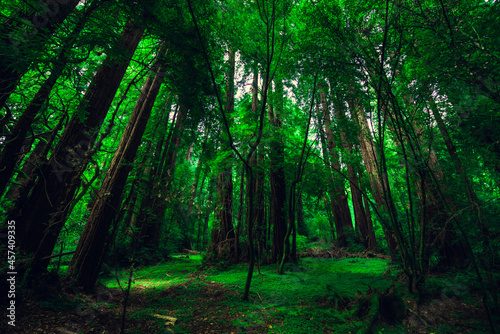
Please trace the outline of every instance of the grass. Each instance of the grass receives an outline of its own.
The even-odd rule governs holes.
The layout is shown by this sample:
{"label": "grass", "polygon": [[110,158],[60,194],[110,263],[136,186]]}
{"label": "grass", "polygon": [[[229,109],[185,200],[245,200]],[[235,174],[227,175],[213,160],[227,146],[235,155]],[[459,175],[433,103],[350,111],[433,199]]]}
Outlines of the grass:
{"label": "grass", "polygon": [[[326,294],[327,292],[334,293],[340,296],[353,297],[359,292],[364,293],[371,287],[383,290],[389,286],[390,282],[383,279],[382,274],[388,269],[388,261],[377,259],[359,259],[347,258],[339,260],[331,259],[319,259],[305,258],[298,264],[287,265],[287,271],[285,275],[277,274],[275,265],[263,266],[261,270],[262,275],[255,273],[252,282],[252,291],[258,291],[261,298],[265,297],[277,303],[284,303],[288,300],[305,299]],[[242,290],[246,277],[246,265],[238,265],[224,272],[216,272],[207,276],[207,280],[236,286]]]}
{"label": "grass", "polygon": [[[167,315],[177,318],[178,322],[173,329],[177,333],[198,333],[213,332],[215,327],[219,333],[332,333],[341,334],[356,333],[367,324],[364,316],[360,318],[354,313],[361,297],[373,291],[385,292],[393,283],[400,292],[404,287],[393,281],[399,272],[387,260],[356,258],[330,259],[305,258],[294,264],[287,264],[285,276],[277,274],[277,265],[266,265],[261,267],[261,275],[255,269],[253,278],[249,302],[243,302],[241,298],[247,274],[247,264],[227,266],[223,269],[213,267],[197,272],[202,262],[202,255],[190,256],[177,256],[157,265],[139,268],[134,271],[133,287],[140,288],[142,298],[148,301],[139,307],[132,307],[128,317],[132,320],[153,323],[158,333],[167,333],[161,320],[154,318],[155,314]],[[400,323],[377,323],[373,329],[372,333],[404,333],[408,331],[408,327]],[[428,280],[428,289],[432,291],[441,291],[449,285],[449,277]],[[99,280],[109,288],[117,288],[117,283],[114,277]],[[435,324],[433,333],[449,333],[447,326]],[[121,283],[124,287],[128,279],[128,270],[118,272]],[[446,315],[444,308],[441,314]]]}
{"label": "grass", "polygon": [[[277,274],[277,265],[262,265],[260,274],[255,269],[251,288],[250,301],[241,301],[248,268],[247,264],[232,265],[223,262],[216,267],[202,267],[202,256],[176,255],[154,265],[134,268],[131,294],[127,304],[126,333],[178,333],[334,333],[341,334],[358,333],[369,324],[373,333],[381,334],[386,333],[488,333],[488,326],[478,293],[478,285],[471,273],[457,272],[430,276],[423,286],[419,297],[403,294],[401,271],[383,259],[349,258],[337,259],[303,258],[298,263],[285,265],[285,275]],[[25,304],[30,311],[22,319],[31,333],[42,326],[51,318],[51,331],[76,321],[79,333],[104,332],[115,332],[121,321],[124,293],[119,289],[113,268],[109,276],[98,279],[105,287],[91,294],[82,293],[68,285],[65,290],[50,294],[46,292],[43,296],[51,295]],[[118,270],[118,277],[122,288],[127,286],[130,267]],[[392,291],[384,296],[384,305],[376,292],[386,292],[390,286]],[[172,327],[162,316],[174,317],[177,321]],[[371,317],[369,312],[379,310],[378,318]],[[60,273],[67,269],[61,266]]]}
{"label": "grass", "polygon": [[[156,265],[137,268],[134,269],[133,280],[132,287],[139,285],[149,288],[153,288],[164,289],[188,281],[190,273],[196,272],[198,266],[201,265],[202,255],[173,255],[169,261],[160,263]],[[110,288],[118,288],[119,286],[114,273],[110,276],[101,280],[101,283]],[[119,269],[118,273],[118,277],[122,286],[127,284],[129,276],[128,270]]]}
{"label": "grass", "polygon": [[[354,301],[357,295],[365,293],[370,289],[384,290],[392,283],[382,277],[389,266],[388,261],[379,259],[346,258],[341,260],[304,258],[298,264],[287,264],[285,276],[277,274],[275,265],[261,266],[262,275],[255,272],[252,282],[251,303],[240,301],[247,274],[247,264],[229,266],[225,271],[215,268],[211,268],[201,274],[201,279],[189,274],[195,272],[202,261],[201,255],[188,257],[184,256],[174,256],[170,261],[154,266],[139,268],[135,271],[133,286],[144,286],[151,301],[146,307],[131,313],[129,318],[139,320],[151,319],[153,314],[161,314],[169,309],[169,315],[178,318],[179,324],[174,327],[177,334],[191,331],[185,324],[206,322],[206,326],[235,326],[239,332],[255,331],[261,333],[315,333],[319,332],[340,333],[356,332],[363,322],[352,320],[353,312],[348,306],[349,302]],[[110,277],[100,281],[108,287],[115,289],[118,285],[115,278]],[[128,277],[126,270],[118,273],[123,286]],[[210,296],[201,304],[200,295]],[[208,312],[210,316],[203,316],[204,312]]]}
{"label": "grass", "polygon": [[[223,322],[225,311],[233,318],[230,324],[243,332],[253,330],[270,333],[314,333],[320,329],[332,333],[347,333],[351,330],[355,331],[363,323],[350,320],[353,314],[347,307],[348,302],[355,299],[357,294],[366,292],[369,288],[383,290],[390,286],[390,282],[383,279],[382,274],[388,269],[388,261],[376,259],[346,259],[341,260],[327,259],[304,259],[300,263],[287,265],[287,275],[276,274],[276,266],[270,265],[261,267],[262,275],[255,273],[252,283],[251,303],[241,301],[240,294],[245,282],[247,266],[243,264],[230,267],[224,271],[213,269],[208,270],[202,281],[195,281],[183,287],[179,294],[172,294],[157,297],[149,306],[149,311],[140,311],[131,317],[145,317],[147,313],[151,314],[166,309],[177,309],[169,314],[177,317],[181,323],[190,323],[199,315],[199,298],[201,291],[211,284],[218,283],[222,286],[231,288],[234,292],[221,300],[205,306],[210,308],[212,315]],[[189,273],[193,271],[202,259],[194,257],[189,262],[182,258],[175,258],[160,265],[137,270],[134,284],[155,288],[156,293],[161,294],[162,289],[187,282]],[[109,287],[116,286],[112,279],[103,282]],[[122,273],[122,279],[126,279],[126,273]],[[218,290],[212,291],[216,295]]]}

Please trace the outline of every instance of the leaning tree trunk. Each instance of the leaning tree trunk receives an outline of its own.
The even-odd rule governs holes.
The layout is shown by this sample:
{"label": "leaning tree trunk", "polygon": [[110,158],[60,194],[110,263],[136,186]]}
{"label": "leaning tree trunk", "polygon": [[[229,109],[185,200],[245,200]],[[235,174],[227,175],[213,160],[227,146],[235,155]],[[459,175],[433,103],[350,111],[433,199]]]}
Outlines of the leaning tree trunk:
{"label": "leaning tree trunk", "polygon": [[20,150],[26,136],[32,127],[33,122],[45,103],[48,99],[53,87],[65,69],[67,60],[66,56],[73,46],[75,40],[83,28],[88,16],[92,13],[92,9],[89,9],[79,21],[74,29],[66,39],[60,51],[58,57],[55,61],[49,77],[41,86],[35,96],[17,121],[15,127],[9,135],[0,155],[0,197],[2,196],[14,171],[17,156]]}
{"label": "leaning tree trunk", "polygon": [[[75,115],[66,127],[47,164],[41,167],[37,182],[33,187],[31,195],[22,208],[17,204],[10,214],[16,221],[18,225],[18,240],[21,252],[26,253],[38,252],[40,258],[51,254],[53,242],[48,242],[38,247],[43,237],[51,239],[56,238],[64,223],[68,209],[80,182],[80,178],[86,167],[98,133],[132,56],[141,38],[144,29],[129,23],[121,35],[121,51],[126,53],[126,57],[119,60],[114,57],[106,59],[97,72],[90,86],[82,100]],[[83,122],[78,115],[87,115]]]}
{"label": "leaning tree trunk", "polygon": [[89,290],[94,286],[111,237],[109,231],[112,226],[114,230],[117,224],[115,218],[120,207],[123,190],[125,185],[139,146],[140,146],[153,106],[163,81],[163,76],[160,70],[154,78],[149,77],[144,85],[141,96],[134,109],[128,123],[99,192],[97,199],[93,206],[88,220],[68,269],[68,273],[76,278],[79,285]]}
{"label": "leaning tree trunk", "polygon": [[184,122],[187,116],[188,111],[183,102],[179,102],[177,117],[167,140],[165,149],[160,160],[151,174],[150,181],[153,184],[152,189],[146,198],[145,204],[142,208],[138,222],[138,227],[140,228],[139,239],[139,246],[149,247],[153,248],[159,246],[162,224],[166,210],[166,199],[170,193],[178,151],[181,144],[184,127]]}

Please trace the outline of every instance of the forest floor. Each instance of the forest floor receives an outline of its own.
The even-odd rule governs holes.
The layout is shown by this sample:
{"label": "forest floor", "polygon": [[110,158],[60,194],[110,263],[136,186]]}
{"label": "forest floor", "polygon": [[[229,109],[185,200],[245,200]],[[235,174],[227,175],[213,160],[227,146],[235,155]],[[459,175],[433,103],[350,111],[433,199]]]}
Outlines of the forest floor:
{"label": "forest floor", "polygon": [[[298,264],[287,264],[285,276],[277,274],[275,265],[266,265],[254,271],[249,302],[242,302],[241,296],[247,273],[247,266],[243,264],[219,268],[211,267],[200,270],[201,255],[176,255],[167,261],[151,266],[138,268],[133,272],[131,290],[127,304],[125,328],[127,333],[334,333],[342,334],[353,333],[488,333],[488,323],[472,283],[468,276],[458,274],[428,278],[426,293],[417,305],[416,299],[403,294],[404,288],[400,274],[387,260],[378,258],[347,257],[342,259],[328,258],[302,258]],[[7,333],[61,333],[66,334],[85,333],[120,333],[123,311],[123,303],[130,272],[122,271],[102,280],[95,294],[85,294],[70,287],[67,283],[54,280],[52,285],[41,290],[27,293],[19,303],[15,328],[9,327]],[[375,295],[379,308],[373,305]]]}

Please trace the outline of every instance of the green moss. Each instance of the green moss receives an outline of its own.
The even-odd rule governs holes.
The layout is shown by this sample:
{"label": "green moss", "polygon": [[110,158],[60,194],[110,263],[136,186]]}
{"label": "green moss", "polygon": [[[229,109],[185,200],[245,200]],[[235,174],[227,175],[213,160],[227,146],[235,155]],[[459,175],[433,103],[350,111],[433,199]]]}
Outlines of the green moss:
{"label": "green moss", "polygon": [[[224,270],[220,268],[210,268],[197,278],[189,274],[195,272],[202,261],[202,256],[175,256],[162,264],[136,269],[134,276],[134,285],[140,284],[147,287],[148,299],[154,300],[148,304],[149,308],[132,316],[138,320],[160,310],[171,309],[171,315],[177,317],[180,324],[190,323],[195,317],[195,313],[200,301],[200,291],[213,282],[222,283],[226,288],[235,289],[237,293],[225,293],[225,299],[218,302],[219,307],[223,307],[232,316],[231,323],[241,331],[253,330],[264,333],[307,333],[326,332],[342,334],[357,331],[364,323],[353,314],[353,309],[349,303],[372,288],[383,292],[392,283],[383,276],[389,267],[389,261],[378,259],[347,258],[343,259],[323,259],[305,258],[296,264],[286,264],[286,275],[277,274],[275,265],[266,265],[261,267],[262,276],[255,272],[252,282],[250,303],[241,301],[240,294],[244,287],[248,268],[246,264],[233,265]],[[191,283],[165,293],[166,288],[175,286],[192,279]],[[116,286],[116,279],[101,280],[108,287]],[[123,284],[128,278],[127,272],[123,271],[119,273]],[[218,312],[220,308],[214,307],[213,312]]]}
{"label": "green moss", "polygon": [[[187,256],[174,256],[170,259],[168,261],[151,266],[145,266],[134,269],[133,280],[132,287],[139,285],[149,288],[159,288],[163,289],[185,282],[189,279],[189,274],[196,271],[198,266],[201,264],[202,256],[200,255]],[[110,277],[101,279],[100,282],[109,288],[115,288],[119,287],[114,274]],[[119,269],[118,276],[122,286],[128,282],[129,274],[127,270]]]}
{"label": "green moss", "polygon": [[[255,274],[252,283],[252,291],[259,291],[260,297],[265,297],[272,303],[281,304],[290,299],[306,299],[329,292],[334,292],[339,295],[353,297],[358,291],[364,293],[370,288],[385,289],[390,285],[390,281],[386,281],[380,277],[388,269],[388,261],[377,259],[360,259],[346,258],[341,260],[329,259],[317,259],[305,258],[298,264],[287,264],[285,276],[276,273],[275,265],[264,266],[260,269],[263,275]],[[224,272],[217,272],[209,274],[205,279],[243,288],[246,277],[246,265],[237,265]]]}
{"label": "green moss", "polygon": [[[333,259],[320,259],[304,258],[297,264],[289,264],[285,275],[276,274],[276,265],[263,266],[261,269],[262,275],[255,274],[252,283],[251,294],[254,310],[246,303],[240,303],[230,300],[225,302],[242,312],[249,315],[256,310],[263,312],[263,318],[268,317],[280,320],[281,324],[269,329],[269,333],[309,333],[321,331],[329,331],[335,333],[347,333],[360,327],[362,323],[351,320],[353,313],[348,307],[340,308],[341,304],[356,297],[357,293],[365,293],[369,288],[383,290],[389,287],[391,282],[384,279],[382,275],[388,268],[390,261],[377,259],[369,259],[347,258],[339,260]],[[222,283],[243,289],[246,277],[247,265],[237,265],[224,272],[214,271],[207,276],[206,280]],[[259,323],[244,319],[237,323],[239,327],[258,325]],[[332,301],[327,305],[318,305],[318,298]]]}

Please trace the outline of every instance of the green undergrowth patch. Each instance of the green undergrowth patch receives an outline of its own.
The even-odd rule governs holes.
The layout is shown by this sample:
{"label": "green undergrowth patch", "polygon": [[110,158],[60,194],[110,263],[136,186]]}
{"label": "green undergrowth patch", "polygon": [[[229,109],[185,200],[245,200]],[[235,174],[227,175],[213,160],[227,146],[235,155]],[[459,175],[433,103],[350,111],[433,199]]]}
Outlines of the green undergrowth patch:
{"label": "green undergrowth patch", "polygon": [[[294,264],[287,264],[284,276],[278,274],[276,265],[261,266],[261,275],[256,269],[253,277],[249,302],[242,301],[241,297],[246,279],[248,266],[244,264],[229,266],[223,270],[214,266],[202,272],[197,272],[202,260],[201,256],[192,256],[180,255],[154,266],[139,268],[134,271],[133,287],[143,286],[143,296],[148,302],[140,308],[132,308],[129,317],[137,321],[144,321],[162,323],[153,316],[160,314],[174,317],[179,321],[175,326],[175,333],[208,332],[215,328],[224,333],[238,332],[271,333],[356,333],[365,323],[354,314],[357,300],[360,296],[374,290],[384,291],[392,284],[385,274],[390,267],[388,260],[355,258],[329,259],[305,258]],[[108,288],[117,287],[116,279],[112,277],[100,280]],[[126,286],[129,271],[124,270],[119,273],[122,286]]]}
{"label": "green undergrowth patch", "polygon": [[[365,293],[369,288],[383,290],[390,286],[391,282],[384,279],[383,274],[388,268],[389,261],[380,259],[347,258],[338,260],[334,259],[322,259],[304,258],[297,264],[288,264],[284,275],[278,275],[275,264],[261,267],[262,276],[255,271],[252,281],[252,291],[258,291],[261,298],[265,298],[278,305],[285,304],[290,300],[306,299],[332,292],[340,296],[353,297],[358,293]],[[243,288],[246,280],[246,265],[242,264],[233,267],[226,271],[221,272],[217,271],[210,273],[205,279]]]}
{"label": "green undergrowth patch", "polygon": [[[60,265],[58,269],[58,274],[65,276],[67,273],[68,265]],[[57,264],[52,264],[48,266],[48,271],[51,272],[56,270],[57,268]]]}
{"label": "green undergrowth patch", "polygon": [[[134,268],[132,287],[139,285],[148,288],[167,288],[177,284],[184,283],[189,279],[189,275],[196,272],[198,267],[201,263],[202,259],[202,255],[175,255],[167,260],[156,265]],[[114,271],[109,277],[101,278],[100,282],[108,288],[117,288],[118,285]],[[122,286],[126,285],[128,281],[130,268],[122,269],[118,269],[118,277]]]}
{"label": "green undergrowth patch", "polygon": [[[355,332],[364,324],[353,316],[355,302],[359,295],[365,294],[369,289],[383,291],[391,285],[391,281],[385,279],[383,275],[389,267],[389,261],[378,259],[346,258],[341,260],[333,259],[320,259],[306,258],[295,264],[287,264],[285,275],[279,275],[276,271],[276,265],[262,266],[261,275],[256,271],[253,276],[251,292],[251,299],[253,307],[258,310],[263,318],[273,319],[266,327],[267,333],[311,333],[316,332],[341,333]],[[246,265],[236,265],[225,271],[214,270],[206,276],[204,280],[222,283],[236,288],[240,291],[243,289],[246,277]],[[241,313],[248,312],[248,303],[230,300],[221,303],[231,305]],[[259,322],[250,316],[245,319],[234,324],[243,327],[261,326]]]}

